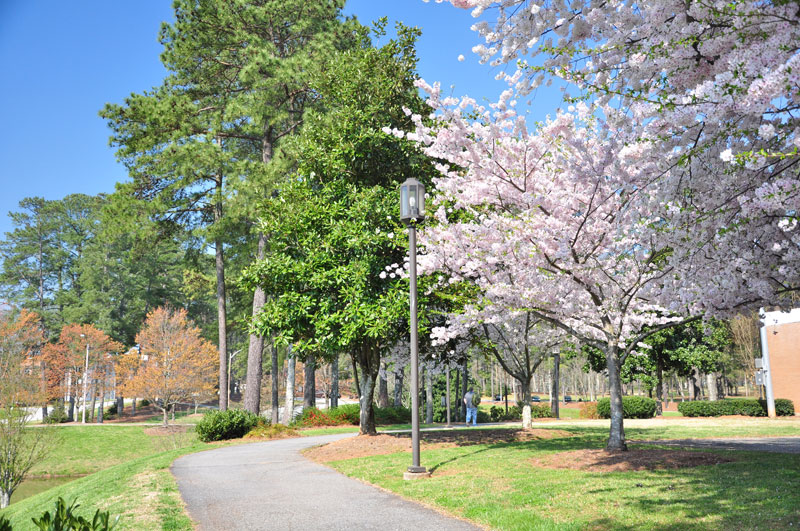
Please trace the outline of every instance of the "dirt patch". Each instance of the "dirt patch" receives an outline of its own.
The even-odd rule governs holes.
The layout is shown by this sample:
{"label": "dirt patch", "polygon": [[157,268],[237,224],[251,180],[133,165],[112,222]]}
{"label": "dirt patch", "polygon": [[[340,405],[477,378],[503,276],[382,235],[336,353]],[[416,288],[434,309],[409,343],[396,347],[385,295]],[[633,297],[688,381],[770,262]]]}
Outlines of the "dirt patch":
{"label": "dirt patch", "polygon": [[[566,437],[572,436],[569,432],[562,430],[530,429],[496,429],[490,430],[425,431],[421,433],[421,449],[427,449],[474,445],[519,442]],[[326,462],[402,452],[411,450],[411,433],[399,433],[397,434],[382,434],[374,436],[360,436],[344,439],[322,446],[312,448],[304,452],[307,457],[318,462]]]}
{"label": "dirt patch", "polygon": [[556,453],[541,457],[530,459],[529,463],[538,468],[583,470],[601,472],[658,470],[697,467],[735,461],[733,458],[713,453],[680,450],[638,449],[625,452],[614,452],[601,449],[592,449]]}
{"label": "dirt patch", "polygon": [[174,424],[166,426],[161,425],[154,427],[144,429],[144,433],[148,435],[155,436],[164,436],[185,433],[188,431],[189,426],[185,425],[180,425]]}

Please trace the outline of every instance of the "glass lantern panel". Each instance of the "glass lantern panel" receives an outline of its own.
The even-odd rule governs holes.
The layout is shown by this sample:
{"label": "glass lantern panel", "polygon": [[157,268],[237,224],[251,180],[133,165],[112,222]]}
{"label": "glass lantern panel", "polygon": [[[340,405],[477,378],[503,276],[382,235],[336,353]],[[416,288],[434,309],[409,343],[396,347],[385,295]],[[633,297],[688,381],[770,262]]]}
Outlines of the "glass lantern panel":
{"label": "glass lantern panel", "polygon": [[408,186],[401,186],[401,219],[406,219],[410,217],[409,205],[409,201],[408,192],[409,194]]}
{"label": "glass lantern panel", "polygon": [[419,185],[417,194],[418,198],[419,212],[420,216],[425,216],[425,189],[423,185]]}

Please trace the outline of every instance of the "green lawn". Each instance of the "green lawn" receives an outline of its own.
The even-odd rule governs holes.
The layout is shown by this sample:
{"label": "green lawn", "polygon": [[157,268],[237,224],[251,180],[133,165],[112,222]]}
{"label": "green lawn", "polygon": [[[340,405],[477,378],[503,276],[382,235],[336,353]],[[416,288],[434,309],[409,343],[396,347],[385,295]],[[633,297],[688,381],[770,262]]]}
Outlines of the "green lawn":
{"label": "green lawn", "polygon": [[[669,470],[607,473],[537,468],[528,463],[531,458],[555,452],[591,448],[604,448],[608,427],[577,423],[557,428],[573,432],[574,437],[516,443],[464,446],[423,451],[422,464],[435,471],[432,478],[420,481],[402,481],[402,473],[408,465],[408,454],[402,453],[328,463],[343,473],[494,529],[795,529],[800,525],[800,455],[790,455],[737,452],[738,461],[719,465]],[[628,439],[758,435],[799,435],[798,423],[739,421],[733,422],[662,426],[663,422],[637,423],[626,428]]]}

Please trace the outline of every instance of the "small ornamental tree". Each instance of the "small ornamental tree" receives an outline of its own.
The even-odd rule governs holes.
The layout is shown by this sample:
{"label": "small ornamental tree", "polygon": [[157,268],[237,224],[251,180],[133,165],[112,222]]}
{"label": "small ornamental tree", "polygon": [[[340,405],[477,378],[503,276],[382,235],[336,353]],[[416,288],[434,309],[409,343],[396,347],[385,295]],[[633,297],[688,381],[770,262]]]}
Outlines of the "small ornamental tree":
{"label": "small ornamental tree", "polygon": [[42,459],[49,449],[52,432],[46,428],[30,429],[27,425],[30,419],[30,406],[43,401],[39,365],[32,360],[43,341],[40,317],[23,309],[18,314],[11,310],[1,310],[0,315],[0,509],[8,506],[12,495],[32,466]]}
{"label": "small ornamental tree", "polygon": [[210,394],[214,388],[217,365],[215,346],[200,336],[200,330],[187,320],[187,311],[182,309],[176,310],[160,307],[150,313],[136,339],[141,349],[133,349],[121,357],[119,363],[119,374],[122,392],[126,396],[144,397],[161,409],[163,416],[163,425],[168,425],[168,410],[178,403],[191,401],[194,396]]}

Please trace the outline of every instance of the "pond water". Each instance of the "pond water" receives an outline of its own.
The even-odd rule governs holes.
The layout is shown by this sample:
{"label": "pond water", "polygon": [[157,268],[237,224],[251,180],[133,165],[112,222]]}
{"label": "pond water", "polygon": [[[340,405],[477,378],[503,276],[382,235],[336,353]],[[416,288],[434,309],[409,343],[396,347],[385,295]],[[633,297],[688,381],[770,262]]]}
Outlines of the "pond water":
{"label": "pond water", "polygon": [[68,476],[66,477],[44,478],[34,478],[24,480],[11,496],[10,503],[14,503],[49,489],[69,482],[80,476]]}

